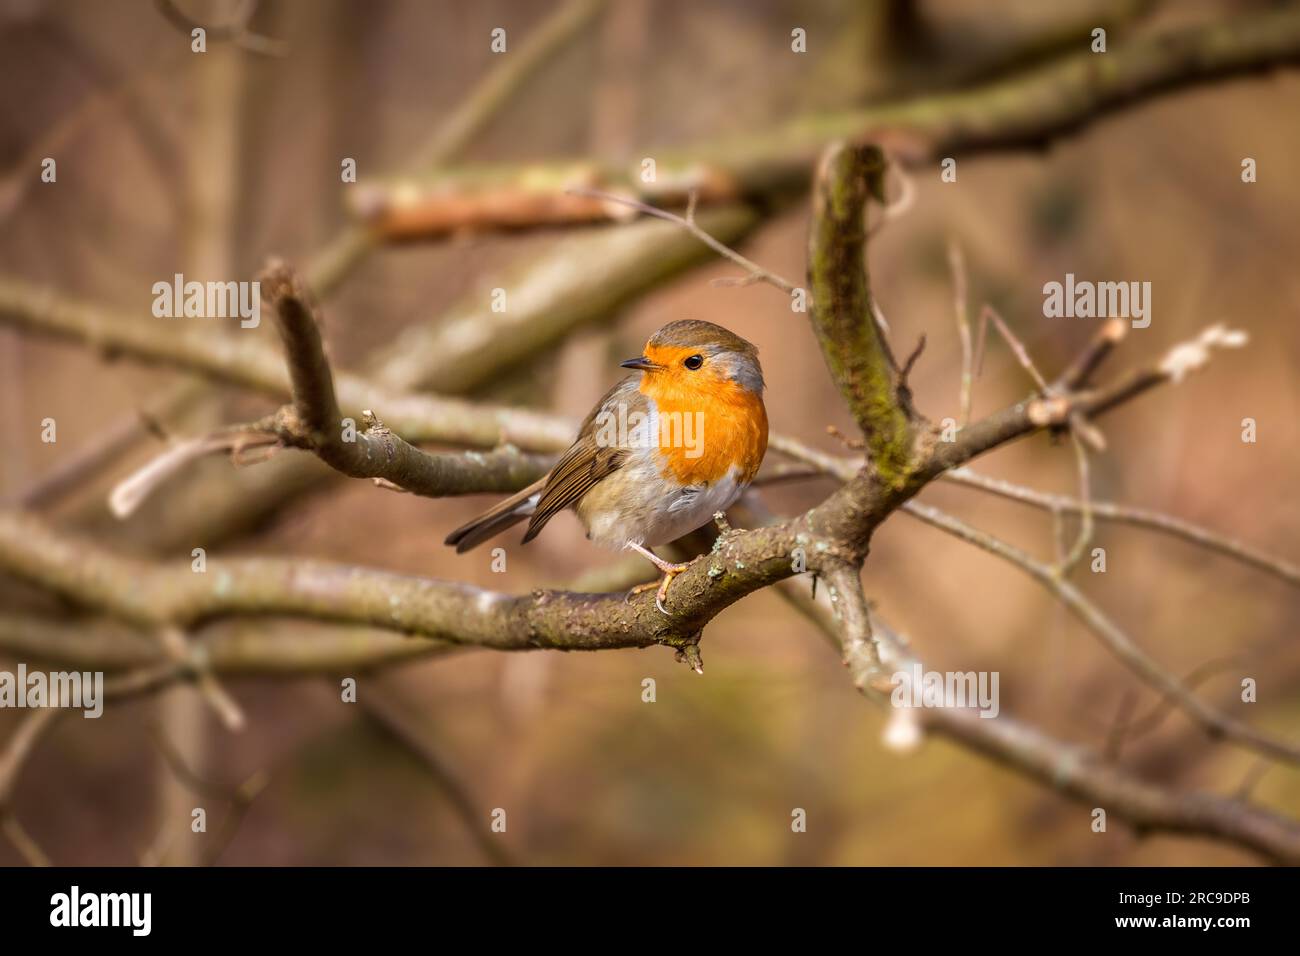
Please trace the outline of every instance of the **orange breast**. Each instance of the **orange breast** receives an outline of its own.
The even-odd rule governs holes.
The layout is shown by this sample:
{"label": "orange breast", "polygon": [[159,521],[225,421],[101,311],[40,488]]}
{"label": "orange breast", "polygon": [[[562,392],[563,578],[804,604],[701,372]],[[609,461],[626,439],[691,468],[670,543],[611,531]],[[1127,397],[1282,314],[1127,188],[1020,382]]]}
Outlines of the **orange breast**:
{"label": "orange breast", "polygon": [[747,484],[757,472],[767,448],[768,424],[762,398],[730,380],[711,380],[698,384],[668,380],[655,376],[645,376],[640,390],[654,400],[659,416],[659,446],[666,462],[661,474],[666,478],[671,476],[683,484],[711,484],[724,477],[733,466],[740,470],[739,479]]}

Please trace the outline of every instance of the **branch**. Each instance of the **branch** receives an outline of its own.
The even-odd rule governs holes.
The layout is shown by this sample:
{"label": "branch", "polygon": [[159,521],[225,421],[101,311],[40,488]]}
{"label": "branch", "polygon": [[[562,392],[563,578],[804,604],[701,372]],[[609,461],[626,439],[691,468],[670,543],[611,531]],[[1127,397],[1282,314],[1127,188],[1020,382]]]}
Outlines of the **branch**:
{"label": "branch", "polygon": [[[996,719],[984,719],[972,711],[955,708],[891,708],[888,684],[872,658],[850,653],[846,646],[843,653],[855,685],[865,696],[916,723],[916,732],[926,731],[943,735],[969,750],[992,758],[1014,770],[1089,807],[1104,807],[1108,813],[1131,824],[1141,832],[1158,831],[1205,837],[1252,850],[1272,861],[1294,865],[1300,862],[1300,823],[1246,801],[1201,791],[1182,791],[1149,783],[1082,747],[1059,740],[1001,713]],[[818,606],[781,588],[783,595],[800,605],[836,643],[848,644],[858,639],[864,621],[880,645],[900,655],[908,654],[900,638],[871,615],[858,578],[840,577],[834,603],[836,617],[832,621]],[[920,738],[894,741],[909,750]]]}
{"label": "branch", "polygon": [[699,226],[695,219],[697,193],[691,193],[686,216],[679,216],[669,211],[629,197],[592,189],[575,187],[568,190],[570,194],[586,197],[626,208],[631,211],[677,224],[722,257],[731,261],[746,271],[746,277],[740,281],[747,284],[758,281],[766,282],[788,295],[794,293],[796,288],[793,284],[776,274],[759,266],[749,259],[719,241]]}
{"label": "branch", "polygon": [[[507,290],[507,308],[494,312],[481,292],[474,292],[448,311],[440,322],[409,326],[378,354],[371,366],[375,380],[403,389],[434,388],[444,393],[464,393],[491,381],[501,371],[537,358],[583,325],[609,321],[624,305],[692,268],[714,261],[711,251],[671,223],[638,220],[616,230],[591,230],[561,237],[542,255],[480,284]],[[732,203],[699,214],[699,226],[723,242],[736,243],[750,235],[771,212]]]}
{"label": "branch", "polygon": [[[108,356],[128,356],[137,360],[196,372],[209,378],[278,398],[288,398],[291,386],[282,354],[266,340],[246,334],[214,335],[206,325],[165,320],[141,320],[118,314],[19,279],[0,277],[0,321],[25,331],[78,341]],[[405,393],[377,386],[359,376],[345,372],[338,375],[339,403],[356,419],[367,408],[382,409],[386,420],[409,440],[490,447],[507,442],[529,450],[554,451],[568,446],[574,427],[553,417],[524,410],[442,397]],[[448,356],[454,361],[460,353],[454,350]]]}
{"label": "branch", "polygon": [[[794,573],[789,555],[803,543],[821,540],[816,528],[835,529],[851,519],[841,492],[825,505],[775,528],[731,532],[720,538],[708,560],[698,562],[674,581],[671,619],[655,609],[652,595],[629,603],[624,594],[592,595],[543,590],[518,598],[460,584],[324,562],[271,559],[210,560],[207,572],[195,574],[188,564],[159,564],[112,554],[86,541],[56,534],[28,515],[0,510],[0,569],[137,627],[191,627],[219,618],[284,615],[392,630],[450,644],[508,650],[552,649],[589,650],[662,644],[680,649],[697,644],[704,625],[726,607],[750,593]],[[820,550],[809,547],[809,566],[815,570],[843,553],[832,541]]]}
{"label": "branch", "polygon": [[827,150],[820,164],[814,194],[808,270],[812,301],[811,320],[830,373],[865,437],[870,462],[882,484],[892,488],[902,487],[913,466],[912,412],[892,353],[874,318],[865,261],[865,210],[869,194],[881,199],[880,186],[885,164],[879,148],[836,145]]}
{"label": "branch", "polygon": [[[191,679],[200,666],[225,676],[263,675],[278,676],[361,672],[441,655],[456,648],[433,640],[415,641],[396,632],[363,626],[329,624],[299,619],[286,622],[255,618],[235,618],[201,624],[187,646],[188,660],[178,667],[145,630],[99,618],[56,620],[9,614],[0,615],[0,649],[16,657],[106,672],[153,673],[168,683]],[[152,681],[146,681],[139,694],[155,689]]]}
{"label": "branch", "polygon": [[315,307],[297,276],[284,263],[272,262],[261,277],[265,294],[275,310],[292,382],[293,403],[252,429],[272,431],[285,445],[310,450],[333,468],[352,477],[380,479],[411,493],[432,497],[469,493],[514,491],[544,474],[553,462],[550,457],[525,455],[510,447],[490,453],[433,454],[422,451],[391,432],[370,414],[367,428],[346,434],[334,387],[330,366],[323,349]]}
{"label": "branch", "polygon": [[[1104,501],[1088,501],[1086,505],[1095,517],[1159,531],[1235,559],[1274,576],[1293,586],[1300,586],[1300,569],[1286,560],[1268,555],[1238,541],[1170,515],[1151,510]],[[1085,507],[1085,503],[1080,499],[1065,495],[1044,492],[974,472],[965,467],[943,473],[944,480],[985,491],[1009,499],[1056,513],[1081,514]]]}
{"label": "branch", "polygon": [[391,179],[372,185],[353,207],[379,236],[402,239],[441,238],[455,231],[589,223],[593,218],[618,219],[617,210],[565,196],[565,190],[577,184],[609,192],[628,192],[647,203],[684,206],[693,190],[705,206],[803,191],[819,152],[837,140],[884,143],[901,163],[917,166],[942,157],[1042,146],[1118,111],[1171,92],[1229,78],[1265,73],[1300,61],[1300,10],[1282,8],[1255,14],[1236,14],[1216,22],[1129,35],[1100,55],[1079,44],[1078,53],[955,92],[931,94],[848,112],[806,116],[760,133],[669,150],[643,149],[635,155],[655,156],[659,183],[649,187],[621,164],[569,162],[497,168],[488,174]]}
{"label": "branch", "polygon": [[1134,370],[1109,385],[1085,392],[1055,393],[1022,401],[996,412],[960,431],[953,442],[937,441],[937,429],[931,434],[932,447],[928,458],[916,471],[912,486],[917,487],[987,451],[1044,428],[1068,425],[1073,417],[1090,419],[1132,400],[1158,384],[1181,382],[1187,374],[1205,366],[1214,348],[1238,348],[1246,343],[1246,334],[1217,324],[1206,328],[1197,338],[1173,347],[1156,365]]}
{"label": "branch", "polygon": [[[564,47],[582,33],[606,5],[607,0],[570,0],[547,17],[511,55],[499,58],[472,91],[423,143],[412,150],[414,169],[439,169],[457,158],[489,125],[544,66],[558,59]],[[355,269],[376,246],[376,236],[363,225],[348,225],[313,257],[306,271],[308,285],[320,295],[327,296]]]}
{"label": "branch", "polygon": [[187,36],[195,29],[203,29],[210,42],[231,42],[240,49],[248,52],[271,57],[284,57],[289,51],[287,44],[283,41],[271,38],[252,32],[248,25],[258,5],[256,0],[244,0],[236,8],[232,17],[224,23],[205,24],[190,17],[179,8],[174,0],[155,0],[155,5],[166,19],[181,32]]}
{"label": "branch", "polygon": [[413,152],[414,168],[435,168],[443,165],[464,151],[512,101],[545,66],[558,60],[560,51],[602,15],[609,0],[568,0],[538,24],[517,47],[512,44],[511,52],[483,78],[452,114],[444,120],[432,138]]}
{"label": "branch", "polygon": [[419,761],[443,795],[473,841],[490,863],[499,866],[515,865],[512,857],[504,848],[501,840],[488,830],[468,787],[428,735],[413,719],[402,702],[400,690],[390,681],[382,685],[378,693],[369,693],[360,697],[361,707],[374,722]]}
{"label": "branch", "polygon": [[21,825],[12,812],[12,796],[22,769],[42,736],[52,727],[62,712],[57,708],[44,707],[30,711],[24,716],[0,755],[0,828],[23,857],[33,866],[50,866],[49,857]]}
{"label": "branch", "polygon": [[922,710],[919,715],[925,729],[944,735],[1090,807],[1100,807],[1142,831],[1158,831],[1209,838],[1250,849],[1277,863],[1300,865],[1300,825],[1282,815],[1242,800],[1202,791],[1183,791],[1142,781],[1113,763],[1107,762],[1085,748],[1056,740],[1033,727],[1004,717],[988,721],[968,711],[936,708]]}
{"label": "branch", "polygon": [[955,518],[929,506],[913,501],[901,506],[905,512],[1000,557],[1029,574],[1052,593],[1134,674],[1174,702],[1212,738],[1222,738],[1271,758],[1300,765],[1300,746],[1274,737],[1220,713],[1201,701],[1177,678],[1144,652],[1139,646],[1071,583],[1048,566],[1003,541],[969,526]]}
{"label": "branch", "polygon": [[158,420],[183,413],[199,396],[192,382],[186,382],[149,401],[146,407],[127,414],[55,465],[7,502],[31,509],[51,507],[110,467],[159,428]]}

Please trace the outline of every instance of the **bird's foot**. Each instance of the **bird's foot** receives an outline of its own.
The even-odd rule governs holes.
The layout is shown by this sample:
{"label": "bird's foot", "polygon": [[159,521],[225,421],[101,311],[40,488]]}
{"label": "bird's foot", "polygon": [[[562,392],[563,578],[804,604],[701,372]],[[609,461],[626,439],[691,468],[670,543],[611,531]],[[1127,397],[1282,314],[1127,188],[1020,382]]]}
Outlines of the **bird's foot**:
{"label": "bird's foot", "polygon": [[654,554],[649,549],[634,543],[629,543],[629,547],[637,551],[653,563],[662,572],[663,577],[660,581],[637,585],[628,592],[626,600],[630,601],[634,597],[657,586],[655,606],[663,614],[671,616],[664,603],[672,580],[678,575],[690,568],[698,558],[686,563],[676,564],[666,561]]}
{"label": "bird's foot", "polygon": [[693,562],[681,564],[672,564],[665,562],[656,564],[663,573],[663,578],[635,586],[629,590],[625,600],[630,601],[635,597],[652,589],[656,590],[655,606],[663,614],[671,616],[664,603],[672,580],[679,574],[687,570]]}

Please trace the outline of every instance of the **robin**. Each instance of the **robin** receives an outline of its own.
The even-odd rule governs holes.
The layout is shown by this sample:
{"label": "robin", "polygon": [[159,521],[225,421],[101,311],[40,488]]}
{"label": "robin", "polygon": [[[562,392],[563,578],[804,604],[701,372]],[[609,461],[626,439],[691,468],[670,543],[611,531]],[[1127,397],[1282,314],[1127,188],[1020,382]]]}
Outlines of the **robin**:
{"label": "robin", "polygon": [[[665,601],[671,580],[691,565],[666,562],[649,549],[668,543],[700,527],[734,503],[759,470],[768,442],[768,424],[762,394],[765,385],[754,345],[716,324],[694,320],[670,322],[650,337],[641,356],[620,363],[640,373],[613,386],[582,423],[574,443],[546,476],[451,533],[444,542],[462,554],[526,518],[530,521],[522,543],[532,540],[558,511],[573,507],[592,541],[606,548],[637,550],[664,574],[657,590],[656,607],[667,615]],[[634,589],[633,594],[654,587],[654,583]]]}

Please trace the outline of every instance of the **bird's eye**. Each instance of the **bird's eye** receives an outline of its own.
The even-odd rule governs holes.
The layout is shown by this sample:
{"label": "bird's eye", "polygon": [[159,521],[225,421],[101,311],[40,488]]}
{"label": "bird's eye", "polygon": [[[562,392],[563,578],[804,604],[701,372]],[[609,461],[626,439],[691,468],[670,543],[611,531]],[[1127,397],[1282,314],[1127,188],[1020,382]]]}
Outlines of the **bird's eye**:
{"label": "bird's eye", "polygon": [[684,361],[685,367],[690,370],[697,370],[702,367],[704,360],[702,356],[698,354],[687,357]]}

